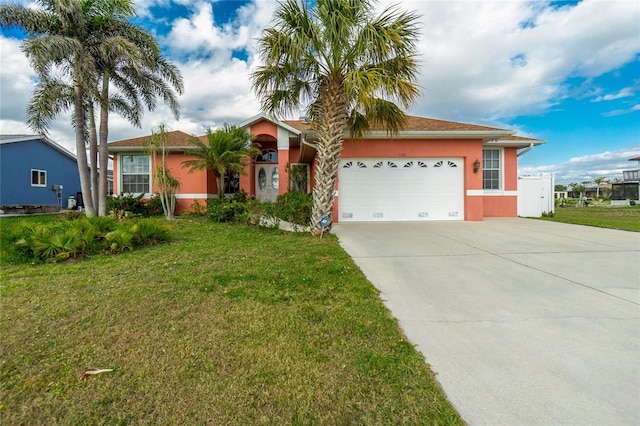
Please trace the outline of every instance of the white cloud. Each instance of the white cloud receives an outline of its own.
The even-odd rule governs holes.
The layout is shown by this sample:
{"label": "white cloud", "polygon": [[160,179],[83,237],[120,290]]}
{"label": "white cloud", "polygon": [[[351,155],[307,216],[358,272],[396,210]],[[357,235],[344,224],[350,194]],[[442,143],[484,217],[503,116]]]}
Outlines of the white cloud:
{"label": "white cloud", "polygon": [[596,102],[616,100],[622,98],[634,96],[635,92],[633,88],[629,87],[625,87],[616,93],[599,96],[593,99],[592,102]]}
{"label": "white cloud", "polygon": [[414,109],[422,114],[462,118],[467,117],[482,117],[486,119],[503,119],[523,114],[538,114],[571,94],[565,82],[570,76],[590,79],[617,68],[633,59],[640,50],[640,41],[637,36],[640,5],[636,2],[612,2],[585,0],[573,7],[550,8],[546,2],[430,1],[404,1],[402,7],[416,10],[423,15],[423,35],[420,46],[423,69],[420,82],[424,89],[422,99]]}
{"label": "white cloud", "polygon": [[612,151],[604,151],[599,153],[574,157],[565,162],[554,164],[550,164],[535,166],[526,165],[526,155],[521,161],[521,166],[518,171],[519,175],[537,175],[543,173],[554,173],[556,183],[564,183],[590,181],[597,177],[604,176],[612,180],[616,178],[622,178],[622,174],[623,170],[631,170],[637,168],[636,163],[628,161],[630,159],[640,155],[640,146],[630,148]]}
{"label": "white cloud", "polygon": [[607,112],[603,113],[602,115],[606,117],[610,117],[628,114],[636,111],[640,110],[640,105],[638,104],[637,104],[627,109],[617,109]]}

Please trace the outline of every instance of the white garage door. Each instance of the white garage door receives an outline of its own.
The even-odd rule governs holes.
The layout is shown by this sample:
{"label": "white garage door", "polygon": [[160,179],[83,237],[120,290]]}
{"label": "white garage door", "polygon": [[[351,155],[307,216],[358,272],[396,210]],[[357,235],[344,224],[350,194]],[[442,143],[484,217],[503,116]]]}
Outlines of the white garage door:
{"label": "white garage door", "polygon": [[340,161],[339,178],[339,221],[411,221],[434,220],[464,220],[464,197],[463,158],[361,158]]}

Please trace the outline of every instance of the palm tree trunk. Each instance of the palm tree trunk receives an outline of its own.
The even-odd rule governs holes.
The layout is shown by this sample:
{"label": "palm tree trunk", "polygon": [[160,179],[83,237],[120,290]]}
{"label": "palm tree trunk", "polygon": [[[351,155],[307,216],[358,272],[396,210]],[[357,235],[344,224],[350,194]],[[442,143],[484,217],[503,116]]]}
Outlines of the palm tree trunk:
{"label": "palm tree trunk", "polygon": [[97,138],[96,122],[95,117],[95,112],[92,101],[90,102],[88,107],[90,131],[89,136],[90,137],[89,144],[90,168],[91,191],[92,195],[92,200],[94,208],[98,208],[98,172],[99,174],[98,165]]}
{"label": "palm tree trunk", "polygon": [[85,124],[84,109],[82,91],[79,82],[75,81],[74,86],[75,130],[77,163],[84,206],[88,217],[95,217],[95,212],[92,200],[86,150],[84,128],[85,130]]}
{"label": "palm tree trunk", "polygon": [[[340,78],[329,81],[324,91],[318,99],[318,118],[316,122],[318,132],[320,136],[317,146],[317,169],[315,177],[316,182],[313,192],[313,204],[310,229],[312,234],[317,236],[330,230],[333,223],[334,189],[337,178],[340,156],[347,117],[347,112],[344,87]],[[322,227],[321,220],[325,215],[328,220],[326,227]]]}
{"label": "palm tree trunk", "polygon": [[106,205],[107,201],[108,189],[108,120],[109,113],[108,94],[109,75],[105,72],[103,75],[103,82],[100,115],[100,142],[98,147],[99,155],[99,166],[98,201],[98,216],[106,216],[107,212]]}
{"label": "palm tree trunk", "polygon": [[222,173],[218,173],[217,177],[216,175],[216,180],[218,188],[218,197],[221,201],[224,197],[224,174]]}

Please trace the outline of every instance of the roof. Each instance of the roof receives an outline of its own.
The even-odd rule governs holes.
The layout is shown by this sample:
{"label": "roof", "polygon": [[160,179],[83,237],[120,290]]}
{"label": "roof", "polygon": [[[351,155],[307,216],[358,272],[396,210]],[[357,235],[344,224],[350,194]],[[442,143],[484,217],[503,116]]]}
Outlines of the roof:
{"label": "roof", "polygon": [[[398,134],[391,136],[395,139],[409,139],[413,138],[432,139],[463,139],[467,138],[482,139],[485,143],[523,148],[532,144],[537,145],[544,143],[544,141],[515,135],[513,130],[502,129],[498,128],[466,123],[414,116],[406,116],[405,126]],[[242,122],[239,127],[246,127],[262,120],[268,120],[288,130],[295,135],[304,134],[307,140],[313,139],[314,132],[310,124],[305,119],[280,121],[261,113]],[[150,136],[141,137],[112,142],[108,144],[110,151],[128,151],[139,150],[146,145],[149,140]],[[174,150],[194,147],[190,140],[193,136],[180,131],[167,132],[168,146]],[[374,127],[367,134],[366,138],[389,138],[388,132],[383,127]],[[206,136],[198,136],[199,140],[206,141]]]}
{"label": "roof", "polygon": [[[120,151],[130,149],[142,148],[146,147],[152,135],[147,135],[140,137],[127,139],[108,143],[109,151]],[[173,148],[191,148],[195,145],[190,141],[194,136],[178,130],[174,131],[166,132],[167,142],[167,146]],[[198,139],[206,142],[206,136],[199,136]]]}
{"label": "roof", "polygon": [[640,161],[640,156],[638,156],[636,157],[630,158],[629,161]]}
{"label": "roof", "polygon": [[[449,121],[423,117],[407,115],[404,127],[401,131],[488,131],[503,131],[506,129],[502,129],[466,123]],[[285,123],[301,131],[311,130],[311,125],[304,119],[298,120],[284,120]],[[387,131],[382,127],[374,127],[370,130],[375,131]]]}
{"label": "roof", "polygon": [[70,158],[74,161],[78,161],[76,155],[62,146],[55,142],[51,140],[47,137],[42,135],[16,134],[0,134],[0,144],[5,144],[25,142],[32,141],[40,141],[50,146],[64,155]]}

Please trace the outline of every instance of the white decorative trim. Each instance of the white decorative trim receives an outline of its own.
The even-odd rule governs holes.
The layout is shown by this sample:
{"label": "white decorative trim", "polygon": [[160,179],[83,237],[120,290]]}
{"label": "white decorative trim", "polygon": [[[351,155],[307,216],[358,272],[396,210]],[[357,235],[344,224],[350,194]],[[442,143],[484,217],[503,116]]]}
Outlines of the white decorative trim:
{"label": "white decorative trim", "polygon": [[278,126],[277,129],[277,148],[279,151],[282,150],[289,150],[289,138],[290,132],[282,126]]}
{"label": "white decorative trim", "polygon": [[466,193],[467,196],[518,196],[517,191],[510,190],[506,191],[498,190],[479,190],[467,190]]}
{"label": "white decorative trim", "polygon": [[[47,171],[42,169],[31,169],[30,177],[31,183],[31,187],[47,187]],[[38,173],[37,177],[38,183],[34,183],[33,180],[33,175],[34,171]],[[45,183],[41,184],[39,183],[41,175],[44,175],[44,179]]]}
{"label": "white decorative trim", "polygon": [[194,193],[193,193],[186,193],[182,194],[177,194],[175,195],[177,199],[209,199],[218,198],[217,194]]}

